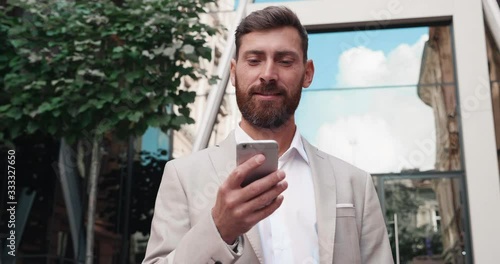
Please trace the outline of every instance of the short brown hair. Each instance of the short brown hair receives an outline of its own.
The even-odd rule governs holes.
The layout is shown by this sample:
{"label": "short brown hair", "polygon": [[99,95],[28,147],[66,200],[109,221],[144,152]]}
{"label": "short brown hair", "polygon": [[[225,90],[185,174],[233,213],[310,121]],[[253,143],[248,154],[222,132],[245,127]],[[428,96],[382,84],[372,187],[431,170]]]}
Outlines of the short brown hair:
{"label": "short brown hair", "polygon": [[290,26],[297,30],[301,39],[302,49],[304,56],[304,62],[307,62],[308,39],[307,32],[303,26],[295,13],[288,8],[283,6],[270,6],[261,10],[255,11],[250,14],[241,21],[235,32],[236,56],[237,58],[241,42],[241,38],[246,34],[256,31],[260,31]]}

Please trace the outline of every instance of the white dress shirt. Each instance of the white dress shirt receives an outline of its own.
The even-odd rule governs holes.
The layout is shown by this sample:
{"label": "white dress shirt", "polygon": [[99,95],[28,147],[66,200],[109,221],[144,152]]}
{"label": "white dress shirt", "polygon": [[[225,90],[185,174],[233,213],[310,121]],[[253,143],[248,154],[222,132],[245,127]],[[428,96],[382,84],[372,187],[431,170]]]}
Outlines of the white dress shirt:
{"label": "white dress shirt", "polygon": [[[288,188],[283,192],[284,200],[282,204],[274,213],[257,224],[261,240],[265,264],[308,264],[319,263],[319,253],[318,238],[316,226],[316,211],[314,193],[311,170],[308,158],[304,149],[300,133],[296,130],[289,149],[278,159],[278,169],[283,170],[286,175],[285,179],[288,183]],[[237,143],[252,141],[254,140],[238,126],[235,130],[235,138]]]}

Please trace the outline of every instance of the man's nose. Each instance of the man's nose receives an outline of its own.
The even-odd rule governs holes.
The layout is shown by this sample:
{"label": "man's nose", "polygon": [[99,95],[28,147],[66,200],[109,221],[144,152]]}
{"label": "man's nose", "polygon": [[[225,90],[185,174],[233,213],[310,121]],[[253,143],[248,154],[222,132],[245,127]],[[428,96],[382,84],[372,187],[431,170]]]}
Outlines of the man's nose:
{"label": "man's nose", "polygon": [[260,78],[261,82],[267,83],[272,82],[276,82],[278,79],[278,70],[274,62],[270,61],[272,62],[267,62],[264,66],[261,72]]}

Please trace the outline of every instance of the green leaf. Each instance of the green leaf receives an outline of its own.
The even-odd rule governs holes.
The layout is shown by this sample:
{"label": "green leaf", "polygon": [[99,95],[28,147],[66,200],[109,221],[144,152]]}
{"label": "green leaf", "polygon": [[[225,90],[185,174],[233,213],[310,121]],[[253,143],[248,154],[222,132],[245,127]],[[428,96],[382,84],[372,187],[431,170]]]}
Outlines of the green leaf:
{"label": "green leaf", "polygon": [[182,102],[182,104],[186,104],[194,102],[195,96],[196,98],[196,93],[191,91],[188,92],[184,91],[180,90],[182,91],[179,91],[179,95]]}
{"label": "green leaf", "polygon": [[97,109],[101,109],[105,103],[106,102],[102,100],[92,99],[90,100],[89,100],[88,104],[91,105],[87,108],[90,108],[92,106],[96,108]]}
{"label": "green leaf", "polygon": [[99,100],[95,105],[96,108],[98,109],[102,109],[105,103],[105,101],[103,100]]}
{"label": "green leaf", "polygon": [[135,72],[128,73],[126,76],[126,78],[127,82],[131,83],[136,79],[142,77],[143,71],[133,71]]}
{"label": "green leaf", "polygon": [[26,131],[28,134],[32,134],[38,129],[38,125],[34,122],[29,122],[27,128],[26,127]]}
{"label": "green leaf", "polygon": [[175,102],[174,98],[171,96],[166,96],[162,98],[163,100],[163,104],[167,105],[174,104]]}
{"label": "green leaf", "polygon": [[113,51],[111,52],[115,53],[119,53],[123,52],[124,48],[121,46],[120,46],[113,48]]}
{"label": "green leaf", "polygon": [[16,25],[9,29],[9,35],[13,36],[26,32],[27,28],[21,23],[23,22],[18,20],[17,22],[21,24],[17,25]]}
{"label": "green leaf", "polygon": [[157,115],[155,115],[153,116],[146,120],[148,121],[147,122],[148,126],[154,127],[158,127],[160,124],[160,117]]}
{"label": "green leaf", "polygon": [[81,125],[82,127],[86,127],[90,124],[92,116],[92,114],[88,112],[84,112],[82,116],[81,117]]}
{"label": "green leaf", "polygon": [[47,36],[54,36],[58,34],[59,32],[56,30],[50,30],[46,32]]}
{"label": "green leaf", "polygon": [[22,114],[21,109],[20,109],[16,107],[17,108],[11,108],[10,111],[6,112],[5,116],[12,118],[15,120],[19,120],[22,116]]}
{"label": "green leaf", "polygon": [[187,123],[188,122],[188,118],[184,116],[176,116],[172,119],[171,124],[174,125],[176,127],[180,127],[182,125]]}
{"label": "green leaf", "polygon": [[135,112],[131,114],[127,117],[129,121],[134,122],[138,122],[143,115],[143,113],[141,112]]}
{"label": "green leaf", "polygon": [[208,59],[206,60],[211,60],[212,53],[212,49],[207,47],[198,47],[196,49],[199,55],[203,58]]}
{"label": "green leaf", "polygon": [[111,91],[103,91],[101,92],[97,95],[100,99],[102,99],[106,101],[106,102],[110,102],[112,101],[114,97],[114,93]]}
{"label": "green leaf", "polygon": [[77,112],[77,113],[81,113],[85,111],[91,107],[91,105],[89,104],[84,104],[80,106]]}
{"label": "green leaf", "polygon": [[0,106],[0,112],[3,112],[9,109],[11,106],[10,104],[8,104]]}
{"label": "green leaf", "polygon": [[116,80],[118,76],[123,72],[117,70],[115,71],[113,71],[109,76],[109,80]]}
{"label": "green leaf", "polygon": [[111,57],[111,58],[117,60],[115,59],[120,59],[124,57],[124,54],[120,52],[115,52],[117,53],[113,53]]}
{"label": "green leaf", "polygon": [[16,68],[16,66],[23,65],[23,59],[20,57],[15,57],[9,61],[9,66],[13,68]]}
{"label": "green leaf", "polygon": [[187,107],[183,107],[178,109],[179,113],[183,115],[184,116],[188,117],[190,113],[190,109]]}
{"label": "green leaf", "polygon": [[43,113],[47,111],[52,109],[53,107],[54,106],[50,103],[48,102],[44,102],[38,107],[37,112],[39,113]]}
{"label": "green leaf", "polygon": [[219,78],[216,76],[212,76],[212,77],[208,79],[208,83],[211,85],[216,85],[220,79],[221,78]]}
{"label": "green leaf", "polygon": [[114,127],[115,123],[110,120],[106,120],[102,122],[97,126],[96,131],[97,134],[101,134],[101,135],[109,131]]}

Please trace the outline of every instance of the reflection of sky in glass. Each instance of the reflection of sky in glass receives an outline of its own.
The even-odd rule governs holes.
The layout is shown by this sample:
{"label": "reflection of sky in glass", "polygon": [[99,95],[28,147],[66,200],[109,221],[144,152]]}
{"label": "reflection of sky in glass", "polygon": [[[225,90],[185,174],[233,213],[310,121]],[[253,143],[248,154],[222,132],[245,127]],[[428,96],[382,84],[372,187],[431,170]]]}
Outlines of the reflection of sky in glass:
{"label": "reflection of sky in glass", "polygon": [[400,88],[360,89],[351,89],[339,91],[327,91],[307,92],[303,93],[301,104],[296,113],[296,120],[300,131],[312,143],[323,150],[373,173],[398,172],[402,169],[419,168],[423,170],[433,169],[435,158],[435,133],[432,109],[424,104],[416,95],[416,86]]}
{"label": "reflection of sky in glass", "polygon": [[[145,133],[142,137],[142,141],[141,148],[142,146],[142,151],[147,151],[151,153],[157,153],[159,149],[168,150],[171,143],[169,137],[158,128],[149,127]],[[170,157],[172,153],[168,153],[169,158]]]}
{"label": "reflection of sky in glass", "polygon": [[310,34],[309,58],[314,61],[316,69],[314,81],[310,88],[304,90],[301,103],[296,113],[296,121],[302,134],[315,145],[321,149],[356,165],[372,173],[398,172],[402,169],[413,169],[428,170],[434,168],[435,156],[435,136],[434,119],[432,109],[423,103],[417,95],[417,86],[423,47],[428,37],[428,27],[412,28],[369,31],[358,31],[316,34]]}
{"label": "reflection of sky in glass", "polygon": [[[316,73],[312,88],[327,88],[351,86],[380,86],[408,84],[416,84],[419,71],[424,42],[428,37],[428,27],[423,27],[412,28],[380,30],[339,32],[333,33],[309,34],[309,48],[308,57],[314,61],[316,68]],[[376,78],[377,70],[376,66],[394,67],[388,69],[391,74]],[[363,69],[366,75],[361,78],[355,78],[351,75],[352,71],[359,71]],[[400,74],[409,73],[411,80],[400,75],[396,77],[392,70],[398,70]],[[409,65],[404,65],[396,59],[406,59]],[[408,66],[412,66],[411,72],[406,72]],[[339,77],[340,72],[345,74]],[[407,66],[402,68],[396,66]],[[341,64],[345,68],[340,68]]]}

